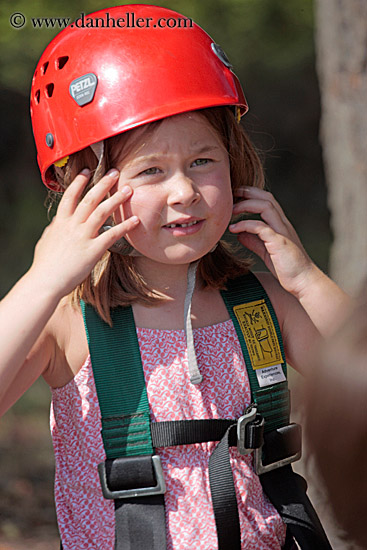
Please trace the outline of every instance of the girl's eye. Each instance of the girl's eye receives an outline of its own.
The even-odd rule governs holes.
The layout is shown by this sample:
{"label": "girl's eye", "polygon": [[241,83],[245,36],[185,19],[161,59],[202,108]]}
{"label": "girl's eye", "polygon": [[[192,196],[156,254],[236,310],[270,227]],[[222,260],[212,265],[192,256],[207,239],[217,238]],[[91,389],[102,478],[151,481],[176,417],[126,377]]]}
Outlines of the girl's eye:
{"label": "girl's eye", "polygon": [[139,175],[154,175],[159,173],[161,171],[156,167],[151,167],[141,172]]}
{"label": "girl's eye", "polygon": [[200,159],[196,159],[193,163],[194,166],[200,166],[208,164],[210,161],[210,159],[204,158],[198,158]]}

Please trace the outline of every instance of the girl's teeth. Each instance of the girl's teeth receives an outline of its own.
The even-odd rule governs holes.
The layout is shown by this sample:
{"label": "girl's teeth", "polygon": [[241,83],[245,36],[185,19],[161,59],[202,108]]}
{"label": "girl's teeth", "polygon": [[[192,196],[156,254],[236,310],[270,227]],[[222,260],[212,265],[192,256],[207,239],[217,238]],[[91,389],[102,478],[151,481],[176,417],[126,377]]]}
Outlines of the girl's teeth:
{"label": "girl's teeth", "polygon": [[194,225],[198,223],[199,222],[195,221],[193,222],[181,224],[168,224],[167,227],[171,228],[182,227],[186,227]]}

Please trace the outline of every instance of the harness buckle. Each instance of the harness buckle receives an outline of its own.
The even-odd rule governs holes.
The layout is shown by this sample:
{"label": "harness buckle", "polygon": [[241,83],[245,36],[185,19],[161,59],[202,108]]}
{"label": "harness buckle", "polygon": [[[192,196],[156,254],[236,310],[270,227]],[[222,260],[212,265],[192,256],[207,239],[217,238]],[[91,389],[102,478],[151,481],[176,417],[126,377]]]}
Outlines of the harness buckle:
{"label": "harness buckle", "polygon": [[113,490],[109,487],[108,480],[109,475],[106,468],[107,462],[117,462],[121,461],[121,478],[124,473],[123,463],[124,465],[124,459],[116,459],[113,461],[106,461],[99,464],[98,469],[103,495],[106,499],[122,499],[144,497],[164,494],[166,491],[166,487],[160,457],[157,455],[152,455],[149,457],[130,457],[126,460],[132,459],[132,461],[137,461],[140,459],[146,459],[151,458],[151,464],[156,484],[152,486]]}
{"label": "harness buckle", "polygon": [[261,448],[254,449],[254,471],[258,476],[290,464],[300,459],[302,455],[302,439],[301,426],[295,423],[293,423],[281,428],[279,428],[266,434],[264,444]]}
{"label": "harness buckle", "polygon": [[251,404],[246,410],[244,415],[240,417],[237,423],[237,448],[239,453],[243,455],[249,454],[254,451],[254,449],[262,446],[263,442],[263,438],[264,420],[261,415],[257,413],[257,407]]}

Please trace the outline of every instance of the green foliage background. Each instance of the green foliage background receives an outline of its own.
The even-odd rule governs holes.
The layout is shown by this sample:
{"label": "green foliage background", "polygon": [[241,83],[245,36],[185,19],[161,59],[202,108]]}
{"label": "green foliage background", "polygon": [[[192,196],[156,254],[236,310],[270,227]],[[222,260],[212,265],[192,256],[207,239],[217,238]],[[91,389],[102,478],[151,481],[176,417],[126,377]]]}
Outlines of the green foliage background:
{"label": "green foliage background", "polygon": [[[240,75],[248,66],[261,65],[262,69],[272,72],[289,70],[296,64],[302,63],[313,55],[313,17],[311,0],[201,0],[200,2],[192,0],[171,0],[158,2],[147,1],[146,4],[159,4],[178,11],[193,19],[202,26],[220,43],[224,45]],[[57,29],[33,29],[30,18],[45,17],[56,17],[76,19],[82,12],[86,14],[96,10],[105,8],[106,4],[95,0],[76,2],[68,0],[55,0],[51,2],[44,0],[35,0],[31,2],[24,0],[2,1],[0,12],[1,29],[0,42],[1,51],[7,54],[1,56],[0,63],[1,84],[24,93],[32,75],[35,64],[48,42],[58,33]],[[27,20],[25,27],[17,30],[12,27],[9,21],[10,15],[17,12],[24,14]],[[117,2],[108,2],[110,6],[121,5]]]}

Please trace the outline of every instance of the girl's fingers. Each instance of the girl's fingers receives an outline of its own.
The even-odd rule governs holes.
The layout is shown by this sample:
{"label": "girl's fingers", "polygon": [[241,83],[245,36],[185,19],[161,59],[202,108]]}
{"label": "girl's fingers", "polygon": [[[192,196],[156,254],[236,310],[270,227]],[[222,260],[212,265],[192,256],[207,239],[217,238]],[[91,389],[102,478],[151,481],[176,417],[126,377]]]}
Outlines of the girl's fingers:
{"label": "girl's fingers", "polygon": [[[285,217],[284,213],[281,206],[276,200],[274,196],[269,192],[255,187],[245,186],[247,187],[242,187],[236,190],[234,194],[235,197],[244,199],[244,201],[249,200],[257,200],[264,201],[271,204],[281,215]],[[235,203],[234,208],[238,207],[240,208],[243,201]]]}
{"label": "girl's fingers", "polygon": [[262,240],[256,235],[248,233],[241,233],[238,237],[239,242],[249,250],[256,254],[266,264],[268,254],[265,246]]}
{"label": "girl's fingers", "polygon": [[104,250],[106,250],[111,247],[114,243],[131,231],[138,225],[140,221],[137,216],[133,216],[123,221],[117,225],[112,227],[106,231],[100,234],[96,239]]}
{"label": "girl's fingers", "polygon": [[259,207],[261,210],[257,213],[261,213],[262,209],[272,210],[276,211],[284,223],[289,223],[287,217],[286,217],[282,208],[271,193],[254,187],[242,187],[235,192],[235,196],[238,197],[243,198],[244,200],[235,204],[233,209],[234,213],[241,213],[247,210],[243,209],[246,208],[248,201],[257,201],[260,206],[263,202],[263,207]]}
{"label": "girl's fingers", "polygon": [[233,210],[234,216],[242,213],[257,214],[261,215],[262,220],[278,233],[283,236],[291,239],[298,246],[302,247],[297,234],[294,228],[284,213],[281,207],[271,193],[252,187],[247,187],[245,188],[240,188],[238,193],[242,196],[247,198],[234,206]]}
{"label": "girl's fingers", "polygon": [[276,201],[273,195],[268,191],[256,187],[250,186],[243,186],[235,190],[234,195],[235,197],[244,198],[262,198]]}
{"label": "girl's fingers", "polygon": [[92,228],[94,229],[94,233],[98,233],[98,231],[103,224],[116,210],[120,206],[128,199],[132,196],[132,190],[129,186],[125,186],[122,190],[117,191],[110,197],[100,202],[94,210],[90,215],[86,223],[91,224]]}
{"label": "girl's fingers", "polygon": [[288,224],[283,212],[279,210],[273,202],[266,200],[249,199],[241,202],[234,207],[233,214],[249,213],[250,214],[260,214],[262,219],[271,226],[278,232],[283,233],[289,230]]}
{"label": "girl's fingers", "polygon": [[238,234],[242,232],[246,232],[254,234],[258,234],[267,228],[274,233],[274,232],[265,222],[258,220],[243,220],[236,223],[229,225],[229,231],[232,233]]}
{"label": "girl's fingers", "polygon": [[61,200],[58,207],[58,215],[61,217],[69,217],[74,213],[77,206],[79,202],[84,190],[90,179],[91,172],[87,167],[80,172],[69,186],[65,191]]}
{"label": "girl's fingers", "polygon": [[78,221],[82,223],[86,221],[92,213],[105,198],[108,193],[117,182],[120,173],[115,169],[111,169],[106,174],[97,184],[92,187],[78,205],[75,211]]}
{"label": "girl's fingers", "polygon": [[[271,255],[277,253],[285,248],[289,243],[296,244],[290,239],[277,232],[264,222],[257,220],[246,220],[228,227],[232,233],[239,234],[239,240],[243,243],[242,235],[249,234],[255,236],[262,241],[267,253]],[[254,243],[254,240],[250,241]],[[254,250],[254,252],[259,253]]]}
{"label": "girl's fingers", "polygon": [[248,233],[254,235],[256,235],[266,244],[280,240],[284,241],[285,237],[278,233],[271,227],[264,222],[259,220],[244,220],[230,225],[229,228],[230,232],[235,234]]}

